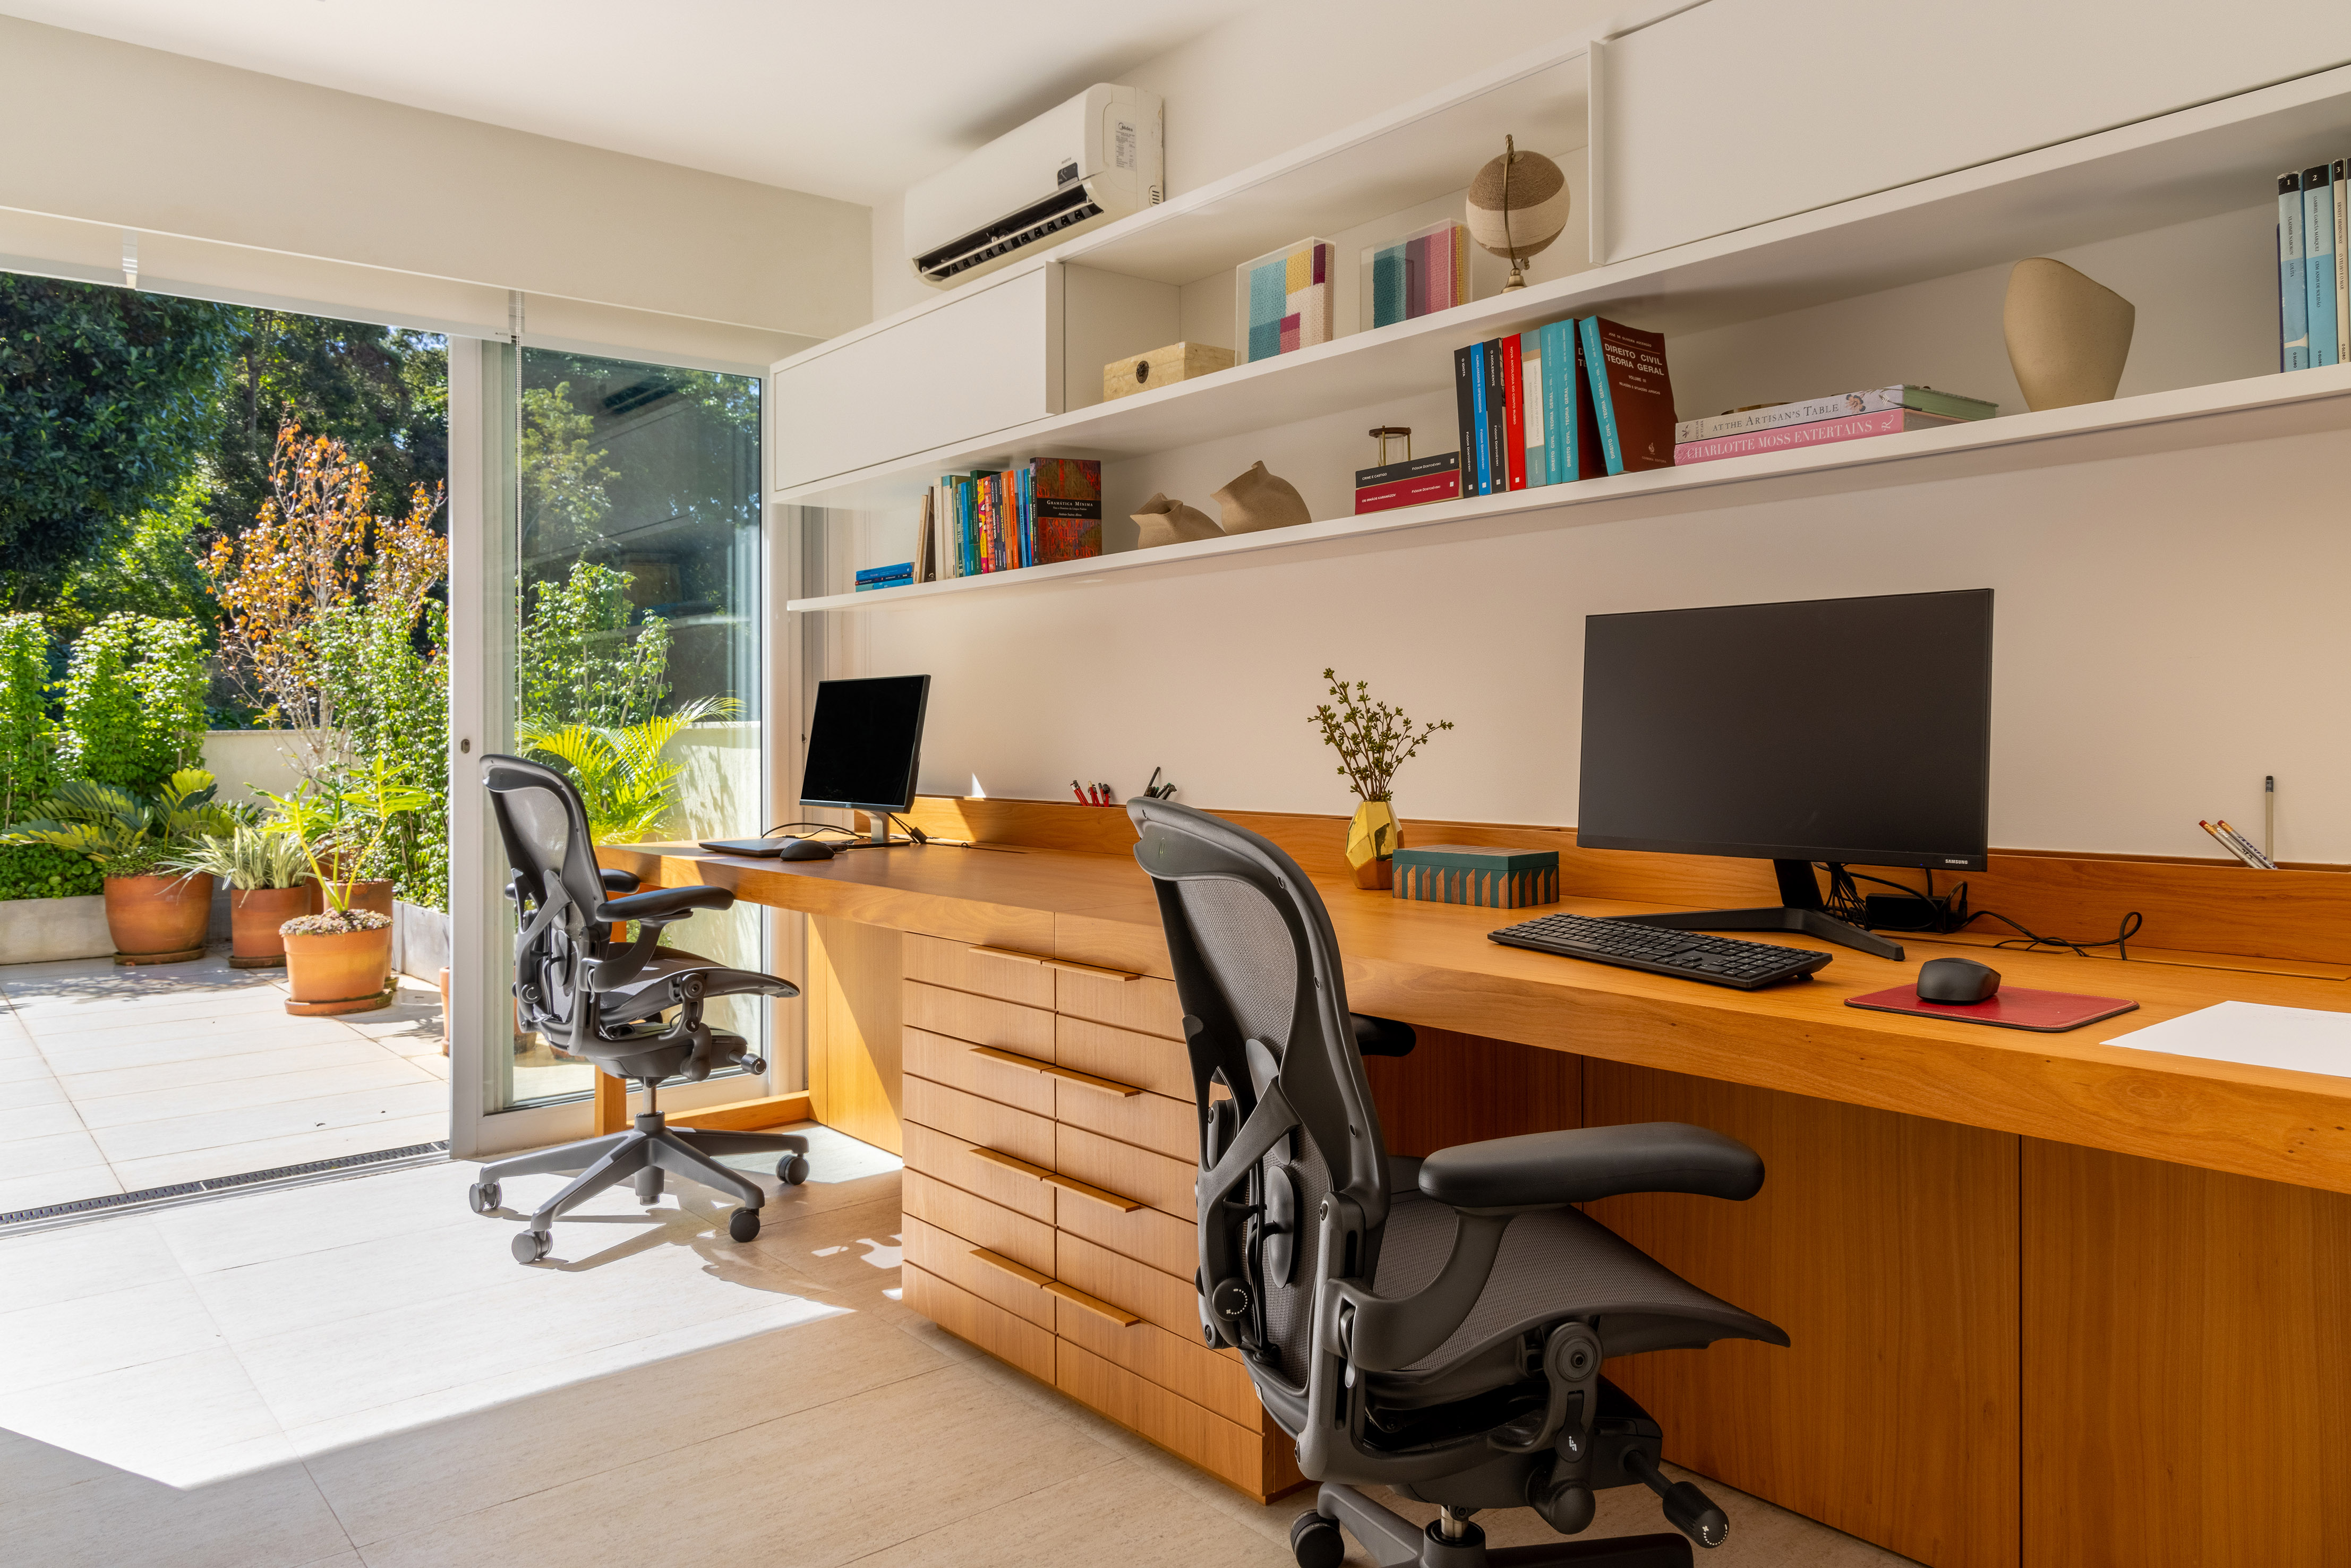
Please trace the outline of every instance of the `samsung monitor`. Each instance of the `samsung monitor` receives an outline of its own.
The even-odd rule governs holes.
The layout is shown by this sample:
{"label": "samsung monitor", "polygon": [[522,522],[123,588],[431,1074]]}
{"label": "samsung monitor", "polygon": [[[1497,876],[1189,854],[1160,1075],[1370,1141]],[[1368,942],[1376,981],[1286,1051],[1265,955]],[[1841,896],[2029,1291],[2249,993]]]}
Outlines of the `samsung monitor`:
{"label": "samsung monitor", "polygon": [[820,682],[810,731],[801,796],[802,804],[866,810],[873,821],[872,841],[889,843],[888,812],[907,810],[914,801],[930,676],[925,674]]}
{"label": "samsung monitor", "polygon": [[1813,862],[1981,871],[1987,861],[1993,592],[1972,590],[1590,616],[1586,622],[1577,842],[1583,847],[1772,859],[1777,864],[1784,908],[1673,917],[1677,928],[1802,930],[1896,957],[1901,949],[1823,915]]}

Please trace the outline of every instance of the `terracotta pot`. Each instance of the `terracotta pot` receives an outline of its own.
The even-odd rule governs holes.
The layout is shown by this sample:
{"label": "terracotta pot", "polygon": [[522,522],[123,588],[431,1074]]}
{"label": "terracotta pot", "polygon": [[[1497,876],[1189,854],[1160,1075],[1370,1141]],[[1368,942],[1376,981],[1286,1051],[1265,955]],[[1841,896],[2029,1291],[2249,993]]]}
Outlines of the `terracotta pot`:
{"label": "terracotta pot", "polygon": [[232,966],[237,967],[283,967],[286,948],[278,928],[287,920],[309,912],[312,884],[306,882],[288,888],[232,888],[229,898],[232,919]]}
{"label": "terracotta pot", "polygon": [[120,956],[134,958],[149,956],[184,953],[200,957],[206,938],[214,878],[207,873],[183,877],[175,875],[109,876],[105,882],[105,909],[110,936]]}
{"label": "terracotta pot", "polygon": [[[356,910],[368,910],[392,917],[394,883],[388,879],[359,879],[337,883],[338,891],[346,891],[349,906]],[[307,884],[312,889],[308,913],[323,913],[327,907],[325,893],[315,880]],[[390,984],[389,945],[387,940],[387,962],[384,984]]]}
{"label": "terracotta pot", "polygon": [[284,936],[290,994],[289,1011],[321,1004],[355,1004],[337,1010],[362,1010],[389,1004],[384,995],[392,932],[388,926],[380,929],[316,935],[287,935]]}

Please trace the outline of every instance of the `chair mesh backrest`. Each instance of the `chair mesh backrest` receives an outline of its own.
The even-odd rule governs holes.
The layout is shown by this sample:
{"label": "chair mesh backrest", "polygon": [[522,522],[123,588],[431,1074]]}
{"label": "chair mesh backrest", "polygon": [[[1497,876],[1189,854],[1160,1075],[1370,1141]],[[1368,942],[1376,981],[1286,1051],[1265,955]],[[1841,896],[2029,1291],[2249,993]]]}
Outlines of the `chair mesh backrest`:
{"label": "chair mesh backrest", "polygon": [[[518,893],[516,986],[526,1025],[567,1040],[581,979],[577,967],[584,959],[602,956],[611,928],[590,917],[605,897],[583,804],[570,780],[545,766],[508,756],[492,755],[483,759],[484,779]],[[553,917],[540,922],[538,913],[551,904],[559,905]]]}
{"label": "chair mesh backrest", "polygon": [[1169,803],[1148,800],[1129,808],[1144,833],[1137,858],[1155,878],[1190,1046],[1203,1138],[1201,1169],[1213,1166],[1211,1085],[1219,1081],[1230,1091],[1236,1114],[1222,1135],[1228,1139],[1276,1082],[1300,1119],[1298,1128],[1259,1163],[1244,1209],[1286,1182],[1296,1200],[1290,1273],[1285,1282],[1262,1268],[1267,1239],[1256,1217],[1240,1215],[1203,1184],[1204,1281],[1213,1286],[1209,1227],[1226,1227],[1249,1276],[1269,1365],[1293,1387],[1303,1387],[1311,1347],[1315,1218],[1329,1193],[1344,1191],[1367,1220],[1366,1249],[1354,1272],[1369,1278],[1387,1207],[1385,1154],[1348,1016],[1340,957],[1320,897],[1294,862],[1272,843],[1216,818]]}

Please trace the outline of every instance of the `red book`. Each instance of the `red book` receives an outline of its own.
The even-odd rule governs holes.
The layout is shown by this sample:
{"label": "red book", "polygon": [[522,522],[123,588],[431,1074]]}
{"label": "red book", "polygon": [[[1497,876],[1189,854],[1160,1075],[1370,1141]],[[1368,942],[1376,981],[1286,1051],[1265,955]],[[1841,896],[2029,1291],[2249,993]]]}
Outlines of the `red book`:
{"label": "red book", "polygon": [[1520,335],[1513,333],[1501,340],[1503,362],[1505,420],[1505,444],[1509,490],[1527,488],[1523,361]]}
{"label": "red book", "polygon": [[1447,471],[1356,489],[1354,511],[1357,515],[1458,497],[1460,492],[1458,471]]}
{"label": "red book", "polygon": [[1886,411],[1744,433],[1676,445],[1673,457],[1677,465],[1787,449],[1848,441],[1888,434],[1945,427],[1963,421],[1909,410]]}

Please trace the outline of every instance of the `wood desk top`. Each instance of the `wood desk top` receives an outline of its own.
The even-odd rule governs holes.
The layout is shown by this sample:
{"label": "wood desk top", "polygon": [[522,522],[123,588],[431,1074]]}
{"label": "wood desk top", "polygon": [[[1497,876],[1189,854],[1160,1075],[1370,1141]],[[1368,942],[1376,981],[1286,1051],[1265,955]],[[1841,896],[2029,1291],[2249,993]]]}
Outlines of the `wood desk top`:
{"label": "wood desk top", "polygon": [[[1832,952],[1834,961],[1811,981],[1750,992],[1498,946],[1486,933],[1534,914],[1409,902],[1317,877],[1343,956],[1351,1008],[1417,1024],[2332,1191],[2351,1193],[2351,1079],[2171,1056],[2104,1042],[2140,1028],[2230,998],[2351,1012],[2351,984],[2333,977],[1981,948],[1905,936],[1910,961],[1897,964],[1782,932],[1754,939]],[[602,862],[661,885],[720,884],[749,902],[956,939],[1079,956],[1110,948],[1157,956],[1128,966],[1166,974],[1150,883],[1131,857],[1044,849],[974,850],[940,845],[849,852],[831,861],[782,862],[709,854],[690,844],[605,848]],[[2045,1035],[1846,1008],[1844,998],[1912,980],[1918,961],[1945,952],[1986,956],[2011,985],[2134,998],[2139,1009],[2066,1034]],[[1569,896],[1552,908],[1586,915],[1628,914],[1662,907]]]}

